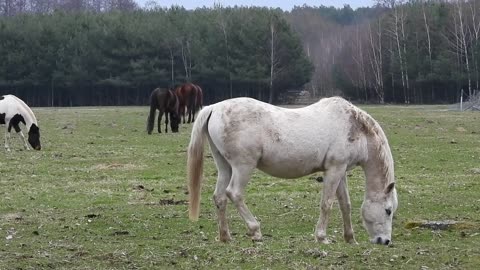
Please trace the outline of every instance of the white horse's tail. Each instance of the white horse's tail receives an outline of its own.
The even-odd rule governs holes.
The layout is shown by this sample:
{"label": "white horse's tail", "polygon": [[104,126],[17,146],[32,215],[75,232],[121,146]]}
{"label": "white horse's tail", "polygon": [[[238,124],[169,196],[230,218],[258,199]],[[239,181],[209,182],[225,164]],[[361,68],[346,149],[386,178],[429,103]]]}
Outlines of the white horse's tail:
{"label": "white horse's tail", "polygon": [[204,158],[203,154],[208,122],[213,109],[212,106],[207,106],[202,109],[193,125],[188,151],[188,158],[187,165],[189,193],[189,217],[193,222],[198,220],[200,208],[201,182],[203,174],[203,164]]}

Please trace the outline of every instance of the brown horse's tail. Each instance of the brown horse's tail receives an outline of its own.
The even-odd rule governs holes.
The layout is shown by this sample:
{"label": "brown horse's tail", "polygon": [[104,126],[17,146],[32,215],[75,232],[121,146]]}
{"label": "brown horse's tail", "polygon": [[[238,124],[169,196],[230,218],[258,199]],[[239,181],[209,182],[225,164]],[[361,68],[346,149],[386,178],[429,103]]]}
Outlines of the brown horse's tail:
{"label": "brown horse's tail", "polygon": [[197,95],[195,105],[196,103],[195,110],[201,110],[203,106],[203,91],[201,87],[197,85],[196,84],[197,90]]}
{"label": "brown horse's tail", "polygon": [[190,142],[188,148],[188,158],[187,165],[189,193],[189,218],[193,221],[197,221],[199,216],[200,206],[201,184],[203,173],[203,162],[204,158],[203,156],[205,140],[207,133],[207,127],[213,107],[211,106],[206,106],[199,114],[193,125]]}
{"label": "brown horse's tail", "polygon": [[157,96],[156,98],[157,89],[155,89],[152,93],[150,97],[150,110],[149,115],[147,119],[147,133],[150,134],[151,134],[154,126],[155,117],[156,113],[156,110],[158,106]]}

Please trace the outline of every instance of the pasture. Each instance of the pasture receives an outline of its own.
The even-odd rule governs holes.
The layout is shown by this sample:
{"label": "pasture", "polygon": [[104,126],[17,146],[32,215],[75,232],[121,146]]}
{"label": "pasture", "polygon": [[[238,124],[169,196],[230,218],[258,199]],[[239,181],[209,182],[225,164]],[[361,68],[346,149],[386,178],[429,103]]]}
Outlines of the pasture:
{"label": "pasture", "polygon": [[[446,269],[450,268],[473,269],[480,264],[480,114],[472,112],[448,112],[444,106],[363,106],[381,124],[390,142],[394,158],[399,204],[394,220],[392,245],[388,247],[369,243],[366,231],[362,227],[359,210],[364,194],[363,172],[358,168],[350,172],[349,178],[353,225],[359,245],[350,245],[343,242],[340,212],[336,204],[331,215],[328,234],[336,243],[322,245],[314,241],[314,228],[318,219],[321,184],[315,180],[316,175],[293,180],[277,179],[256,171],[247,189],[246,201],[253,213],[261,221],[264,242],[252,242],[246,234],[247,228],[230,202],[227,209],[233,241],[227,244],[216,241],[217,229],[214,206],[211,199],[216,178],[216,168],[207,149],[200,217],[197,223],[188,221],[186,177],[186,149],[189,141],[191,125],[180,125],[180,133],[146,134],[145,127],[148,107],[51,108],[32,108],[38,119],[42,137],[42,151],[24,151],[19,139],[12,135],[10,146],[13,152],[8,153],[1,149],[0,174],[0,269],[284,269]],[[412,221],[452,220],[465,222],[446,230],[407,227]]]}

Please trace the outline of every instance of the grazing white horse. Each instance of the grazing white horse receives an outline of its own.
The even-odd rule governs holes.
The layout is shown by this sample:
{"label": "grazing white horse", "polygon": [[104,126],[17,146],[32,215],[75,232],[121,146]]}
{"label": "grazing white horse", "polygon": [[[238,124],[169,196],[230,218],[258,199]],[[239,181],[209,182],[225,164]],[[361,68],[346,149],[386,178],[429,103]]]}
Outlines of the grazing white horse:
{"label": "grazing white horse", "polygon": [[6,124],[5,135],[5,150],[10,151],[8,142],[10,138],[10,134],[12,127],[20,135],[25,149],[30,150],[24,135],[19,126],[21,121],[26,127],[28,131],[28,141],[35,150],[41,150],[40,137],[40,132],[36,118],[31,109],[19,98],[13,95],[5,95],[0,97],[0,124]]}
{"label": "grazing white horse", "polygon": [[393,160],[387,139],[379,124],[370,115],[341,98],[335,97],[323,99],[312,105],[297,109],[287,109],[274,106],[249,98],[239,98],[227,100],[205,107],[199,114],[193,126],[188,152],[189,202],[189,215],[191,220],[197,220],[199,215],[201,183],[203,171],[203,152],[205,139],[208,139],[218,172],[218,176],[213,198],[216,207],[219,229],[219,237],[221,241],[227,241],[231,239],[226,217],[227,197],[231,200],[246,223],[253,240],[261,240],[262,236],[259,223],[249,210],[244,201],[244,191],[254,169],[257,168],[275,177],[288,178],[297,178],[319,171],[325,172],[319,219],[315,233],[317,241],[328,244],[327,226],[332,204],[337,196],[344,224],[344,238],[347,243],[356,243],[351,223],[351,206],[347,185],[346,172],[359,164],[363,169],[366,177],[366,189],[361,211],[365,227],[372,243],[391,244],[392,218],[397,206],[397,196],[395,188]]}

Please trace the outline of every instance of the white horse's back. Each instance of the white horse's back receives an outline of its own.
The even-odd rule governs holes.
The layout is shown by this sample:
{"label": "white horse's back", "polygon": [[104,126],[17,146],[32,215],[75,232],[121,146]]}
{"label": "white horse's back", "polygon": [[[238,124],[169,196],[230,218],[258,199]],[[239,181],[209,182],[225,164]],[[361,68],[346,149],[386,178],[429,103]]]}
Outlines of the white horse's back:
{"label": "white horse's back", "polygon": [[276,177],[289,178],[296,178],[323,170],[332,162],[347,162],[349,166],[357,164],[366,158],[366,140],[362,136],[354,140],[348,136],[355,127],[352,123],[352,112],[355,108],[350,103],[338,98],[324,99],[320,102],[307,107],[296,109],[281,108],[252,99],[246,98],[239,98],[229,100],[216,104],[208,125],[209,134],[213,143],[223,156],[228,160],[235,163],[251,163],[263,171]]}

